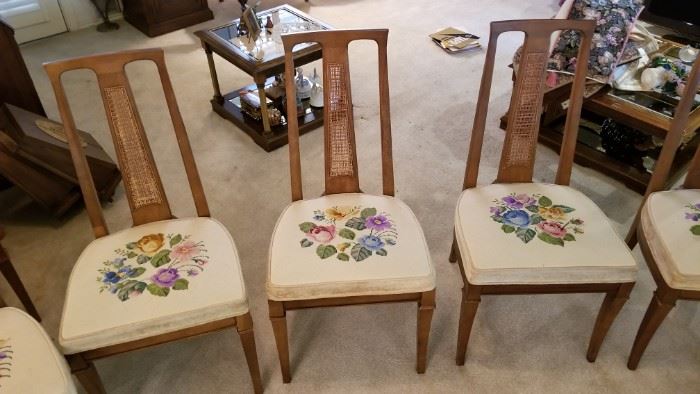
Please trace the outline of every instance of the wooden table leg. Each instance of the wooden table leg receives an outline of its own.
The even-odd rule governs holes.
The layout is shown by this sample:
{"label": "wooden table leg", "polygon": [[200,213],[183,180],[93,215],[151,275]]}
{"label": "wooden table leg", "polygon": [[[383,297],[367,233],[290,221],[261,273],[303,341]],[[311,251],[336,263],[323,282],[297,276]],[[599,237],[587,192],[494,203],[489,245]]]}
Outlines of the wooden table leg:
{"label": "wooden table leg", "polygon": [[267,104],[267,98],[265,92],[265,83],[267,79],[264,75],[260,76],[255,76],[255,81],[258,91],[260,102],[260,106],[261,114],[263,125],[264,130],[263,135],[267,136],[271,136],[272,132],[271,129],[269,116]]}
{"label": "wooden table leg", "polygon": [[214,92],[214,99],[221,103],[223,102],[223,97],[221,93],[220,88],[218,77],[213,58],[213,53],[211,49],[208,45],[204,44],[203,45],[206,54],[213,86]]}

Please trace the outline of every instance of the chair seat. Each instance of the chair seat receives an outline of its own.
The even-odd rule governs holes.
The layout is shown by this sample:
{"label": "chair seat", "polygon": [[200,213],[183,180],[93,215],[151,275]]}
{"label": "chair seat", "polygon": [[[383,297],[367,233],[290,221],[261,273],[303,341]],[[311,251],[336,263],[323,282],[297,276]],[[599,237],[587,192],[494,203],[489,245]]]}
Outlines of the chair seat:
{"label": "chair seat", "polygon": [[494,184],[465,190],[460,197],[456,212],[455,232],[468,282],[477,285],[611,283],[633,282],[636,276],[637,266],[629,249],[614,230],[605,214],[585,195],[567,186],[531,183],[516,183],[512,184]]}
{"label": "chair seat", "polygon": [[277,301],[351,296],[397,294],[429,291],[435,289],[435,274],[423,232],[415,216],[408,206],[397,198],[356,193],[326,195],[318,199],[296,201],[288,206],[281,215],[275,228],[271,242],[267,286],[268,298]]}
{"label": "chair seat", "polygon": [[247,299],[236,247],[230,235],[221,223],[209,218],[188,218],[154,222],[130,228],[95,240],[86,247],[73,268],[69,281],[61,324],[59,341],[65,353],[70,354],[150,337],[248,313]]}
{"label": "chair seat", "polygon": [[653,193],[649,197],[641,213],[640,221],[643,233],[655,262],[665,281],[669,286],[676,289],[700,291],[700,190],[677,190]]}
{"label": "chair seat", "polygon": [[0,393],[77,393],[68,365],[40,324],[31,317],[22,311],[14,308],[0,308]]}

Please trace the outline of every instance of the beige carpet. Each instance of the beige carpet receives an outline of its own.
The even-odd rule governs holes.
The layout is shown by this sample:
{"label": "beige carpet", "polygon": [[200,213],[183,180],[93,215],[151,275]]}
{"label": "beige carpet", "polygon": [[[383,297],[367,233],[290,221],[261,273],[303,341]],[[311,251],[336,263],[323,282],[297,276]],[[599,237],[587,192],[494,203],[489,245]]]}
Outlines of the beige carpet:
{"label": "beige carpet", "polygon": [[[700,318],[698,303],[679,302],[656,335],[635,373],[624,366],[635,334],[655,286],[637,249],[635,253],[640,267],[638,284],[605,340],[596,363],[587,362],[584,355],[602,295],[524,296],[484,297],[476,319],[465,367],[457,367],[454,362],[461,281],[457,266],[447,263],[456,200],[460,192],[467,146],[484,56],[483,50],[451,57],[434,46],[425,35],[447,25],[461,26],[485,38],[490,20],[549,17],[555,12],[555,0],[444,1],[354,0],[291,2],[303,10],[339,28],[389,27],[389,64],[397,195],[412,207],[423,225],[438,273],[437,306],[430,339],[428,371],[424,376],[415,374],[415,305],[384,305],[291,312],[289,318],[293,383],[283,386],[269,320],[264,287],[268,244],[275,220],[290,199],[287,148],[267,154],[230,123],[212,112],[209,103],[212,92],[205,56],[192,32],[239,16],[237,1],[209,1],[217,19],[151,40],[121,20],[121,30],[103,35],[91,29],[56,36],[23,46],[23,53],[49,117],[58,119],[55,100],[40,63],[58,58],[144,47],[164,47],[169,69],[213,213],[232,233],[239,248],[254,321],[264,385],[271,392],[697,392],[700,385]],[[190,393],[249,392],[252,386],[236,332],[230,330],[98,361],[97,365],[109,393]],[[34,207],[2,220],[9,232],[5,243],[52,336],[57,333],[64,294],[72,264],[92,236],[86,214],[80,210],[59,221],[52,221]],[[153,67],[136,65],[129,67],[136,96],[175,215],[192,215],[194,210]],[[363,190],[380,194],[380,181],[375,48],[363,42],[352,47],[353,88]],[[493,90],[480,182],[489,183],[495,174],[502,135],[496,120],[504,112],[511,89],[510,72],[506,67],[522,36],[510,33],[502,38]],[[593,199],[611,217],[620,233],[625,234],[641,197],[595,171],[576,166],[571,183]],[[114,155],[94,77],[82,71],[65,77],[78,126],[91,132]],[[317,196],[322,190],[322,134],[319,130],[301,138],[306,196]],[[104,206],[112,230],[130,225],[130,219],[122,187],[118,189],[114,203]],[[218,58],[219,75],[225,91],[250,82],[248,76]],[[541,147],[536,172],[539,180],[553,181],[557,154]],[[4,281],[0,279],[0,295],[12,305],[19,305]],[[263,8],[279,2],[263,1]]]}

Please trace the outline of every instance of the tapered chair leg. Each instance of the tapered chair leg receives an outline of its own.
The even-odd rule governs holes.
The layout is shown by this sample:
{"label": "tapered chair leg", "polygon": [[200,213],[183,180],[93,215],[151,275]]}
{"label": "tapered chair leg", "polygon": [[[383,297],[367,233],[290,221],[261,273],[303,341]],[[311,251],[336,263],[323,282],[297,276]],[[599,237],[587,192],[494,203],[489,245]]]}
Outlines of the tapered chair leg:
{"label": "tapered chair leg", "polygon": [[32,316],[36,321],[41,321],[41,319],[23,284],[5,252],[0,245],[0,271],[14,291],[26,310],[28,314]]}
{"label": "tapered chair leg", "polygon": [[279,357],[281,370],[284,383],[290,383],[291,381],[289,354],[289,349],[287,329],[286,314],[283,303],[275,301],[269,300],[269,311]]}
{"label": "tapered chair leg", "polygon": [[435,290],[433,290],[428,292],[422,293],[421,299],[418,306],[417,340],[417,360],[416,369],[417,373],[421,374],[425,373],[427,362],[427,354],[431,324],[433,314],[435,306]]}
{"label": "tapered chair leg", "polygon": [[641,324],[635,339],[627,365],[630,370],[635,370],[637,367],[641,358],[651,339],[665,318],[675,305],[675,299],[661,299],[658,288],[652,299]]}
{"label": "tapered chair leg", "polygon": [[605,297],[601,306],[593,331],[590,341],[587,353],[587,359],[590,363],[595,361],[602,343],[613,322],[624,304],[628,299],[634,283],[625,283],[620,285],[616,291],[608,292]]}
{"label": "tapered chair leg", "polygon": [[263,393],[262,381],[259,366],[255,342],[252,319],[250,313],[246,313],[246,314],[236,317],[236,326],[242,345],[253,384],[254,392],[257,394]]}
{"label": "tapered chair leg", "polygon": [[473,324],[480,301],[481,287],[472,285],[465,284],[465,285],[462,291],[462,298],[458,334],[458,338],[456,362],[460,366],[465,364],[467,347],[469,340]]}
{"label": "tapered chair leg", "polygon": [[459,250],[457,244],[456,239],[457,238],[453,237],[453,242],[451,247],[451,251],[449,257],[449,262],[453,263],[457,262]]}
{"label": "tapered chair leg", "polygon": [[87,360],[80,354],[66,356],[71,370],[71,371],[75,376],[88,394],[102,394],[106,393],[104,387],[97,371],[92,361]]}

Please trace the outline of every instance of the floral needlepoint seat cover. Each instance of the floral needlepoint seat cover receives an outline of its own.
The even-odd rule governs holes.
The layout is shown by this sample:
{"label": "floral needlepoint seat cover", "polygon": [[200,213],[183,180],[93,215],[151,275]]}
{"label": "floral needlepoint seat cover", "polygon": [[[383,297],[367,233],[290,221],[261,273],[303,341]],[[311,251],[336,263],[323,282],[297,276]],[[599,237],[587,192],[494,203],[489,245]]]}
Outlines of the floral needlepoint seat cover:
{"label": "floral needlepoint seat cover", "polygon": [[0,393],[7,394],[43,393],[72,394],[77,392],[68,365],[40,324],[24,312],[13,307],[0,308]]}
{"label": "floral needlepoint seat cover", "polygon": [[95,240],[86,247],[76,263],[70,277],[60,330],[59,341],[65,353],[70,354],[149,337],[248,313],[247,299],[236,247],[229,233],[218,221],[208,218],[188,218],[149,223],[124,230]]}
{"label": "floral needlepoint seat cover", "polygon": [[585,195],[567,186],[536,183],[517,183],[513,184],[495,184],[468,189],[462,193],[457,207],[455,233],[469,283],[481,285],[498,284],[550,284],[630,282],[635,280],[637,268],[635,261],[628,248],[615,231],[605,214]]}
{"label": "floral needlepoint seat cover", "polygon": [[315,199],[298,201],[289,205],[282,214],[275,228],[271,244],[267,288],[269,298],[275,300],[309,299],[366,295],[396,294],[428,291],[435,289],[435,275],[424,235],[416,218],[408,206],[397,198],[355,193],[330,195]]}
{"label": "floral needlepoint seat cover", "polygon": [[667,284],[672,288],[686,290],[700,290],[700,190],[695,189],[658,192],[650,195],[641,213],[641,226],[651,252],[658,268]]}

